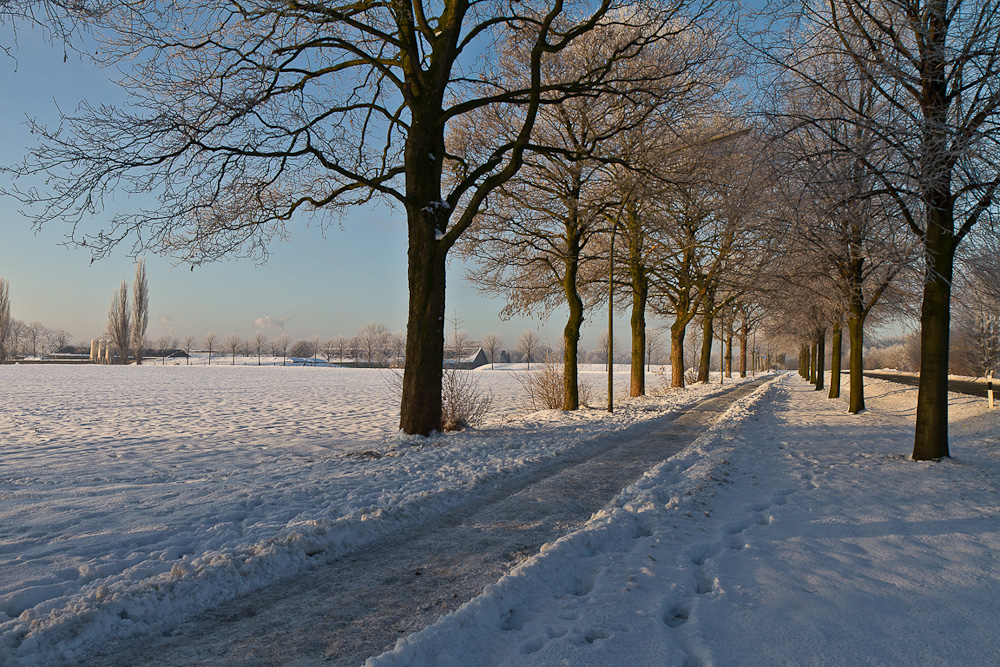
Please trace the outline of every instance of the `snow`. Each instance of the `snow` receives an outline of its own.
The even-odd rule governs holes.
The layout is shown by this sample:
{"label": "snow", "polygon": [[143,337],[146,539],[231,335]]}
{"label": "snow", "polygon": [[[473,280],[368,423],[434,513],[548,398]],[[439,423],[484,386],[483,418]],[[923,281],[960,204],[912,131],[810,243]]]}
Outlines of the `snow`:
{"label": "snow", "polygon": [[399,641],[395,650],[368,661],[368,665],[734,665],[993,665],[1000,654],[1000,622],[996,614],[1000,590],[994,562],[1000,546],[1000,412],[987,410],[982,399],[951,395],[954,458],[933,464],[909,461],[916,390],[883,381],[868,382],[868,413],[847,416],[843,400],[832,401],[796,376],[786,374],[732,407],[727,416],[689,449],[654,468],[581,529],[554,542],[470,602],[423,631]]}
{"label": "snow", "polygon": [[399,410],[386,371],[371,369],[146,364],[142,366],[0,366],[0,644],[0,663],[34,664],[77,659],[88,646],[137,631],[169,630],[179,619],[293,573],[319,558],[329,558],[451,508],[496,477],[518,475],[592,437],[679,407],[720,389],[715,385],[623,407],[612,415],[594,409],[572,414],[547,411],[523,418],[518,407],[517,369],[478,372],[484,386],[496,395],[496,416],[483,429],[429,439],[401,437],[394,432]]}
{"label": "snow", "polygon": [[[461,608],[370,661],[368,665],[667,664],[709,665],[842,664],[991,664],[1000,651],[995,554],[1000,552],[1000,411],[988,411],[985,400],[952,394],[952,459],[936,463],[909,462],[916,388],[868,379],[867,413],[847,416],[845,399],[829,400],[795,375],[781,375],[738,403],[691,447],[647,472],[581,529],[550,544]],[[73,662],[107,639],[148,631],[169,632],[182,618],[448,510],[502,478],[520,475],[586,441],[678,410],[720,390],[718,385],[698,386],[653,398],[623,401],[614,414],[598,411],[521,413],[516,368],[475,371],[497,400],[496,416],[478,430],[424,439],[398,436],[394,429],[398,411],[384,373],[373,369],[146,365],[139,367],[67,366],[0,367],[0,664],[27,665]],[[603,405],[601,367],[585,368]],[[616,392],[627,383],[627,368],[616,368]]]}

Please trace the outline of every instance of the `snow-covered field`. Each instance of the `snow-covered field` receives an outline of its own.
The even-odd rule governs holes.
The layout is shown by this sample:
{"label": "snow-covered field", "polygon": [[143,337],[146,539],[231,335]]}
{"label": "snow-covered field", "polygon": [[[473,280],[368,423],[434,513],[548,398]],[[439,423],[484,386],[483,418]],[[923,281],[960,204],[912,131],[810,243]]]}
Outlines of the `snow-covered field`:
{"label": "snow-covered field", "polygon": [[[0,366],[0,663],[33,664],[75,659],[91,644],[135,630],[165,629],[185,615],[296,572],[316,556],[329,557],[454,506],[484,482],[502,475],[515,475],[599,433],[624,427],[718,390],[716,385],[629,404],[611,415],[596,409],[573,414],[547,411],[522,419],[516,406],[522,393],[516,367],[479,372],[482,387],[493,391],[497,406],[494,420],[479,430],[427,439],[397,437],[398,408],[384,371],[365,369],[177,365],[129,366]],[[615,380],[623,389],[628,375],[622,367]],[[604,379],[597,367],[586,373]]]}
{"label": "snow-covered field", "polygon": [[[868,412],[854,417],[795,376],[786,374],[740,402],[692,447],[653,469],[582,529],[548,546],[474,600],[370,663],[376,665],[592,664],[761,665],[790,664],[985,665],[1000,656],[1000,582],[995,564],[1000,543],[1000,410],[987,411],[984,399],[952,396],[952,459],[939,463],[910,463],[915,388],[874,380],[868,382]],[[655,398],[623,402],[613,415],[597,410],[519,414],[514,403],[521,390],[510,369],[481,372],[481,383],[497,396],[497,416],[480,430],[425,439],[395,436],[396,407],[382,374],[376,370],[239,366],[47,367],[0,366],[0,665],[71,663],[92,646],[127,633],[167,630],[183,617],[449,509],[501,476],[516,476],[588,439],[682,408],[719,388],[705,385]],[[596,367],[589,372],[598,391],[604,377]],[[628,383],[623,368],[615,382]]]}

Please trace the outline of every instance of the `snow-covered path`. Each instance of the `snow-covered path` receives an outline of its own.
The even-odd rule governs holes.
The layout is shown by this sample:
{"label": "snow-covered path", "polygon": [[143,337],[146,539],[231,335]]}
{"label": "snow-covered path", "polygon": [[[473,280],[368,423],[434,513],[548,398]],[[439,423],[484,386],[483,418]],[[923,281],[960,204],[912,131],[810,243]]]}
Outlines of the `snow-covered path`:
{"label": "snow-covered path", "polygon": [[305,664],[355,665],[389,648],[402,636],[418,630],[469,600],[523,559],[534,555],[541,546],[578,527],[621,490],[655,464],[682,450],[704,432],[736,399],[754,391],[760,382],[741,386],[683,411],[577,445],[571,452],[538,467],[528,476],[498,479],[487,492],[474,494],[468,504],[329,564],[312,569],[189,619],[163,638],[144,637],[104,646],[82,664],[106,667],[142,664],[171,665],[274,665]]}
{"label": "snow-covered path", "polygon": [[869,385],[869,412],[848,416],[842,400],[832,401],[796,376],[786,375],[742,402],[692,447],[648,473],[584,528],[563,538],[523,564],[475,600],[421,632],[402,640],[395,650],[368,662],[371,667],[394,665],[672,665],[694,667],[801,665],[993,665],[1000,654],[1000,568],[1000,418],[980,399],[951,395],[953,459],[932,463],[911,463],[913,390],[881,381]]}

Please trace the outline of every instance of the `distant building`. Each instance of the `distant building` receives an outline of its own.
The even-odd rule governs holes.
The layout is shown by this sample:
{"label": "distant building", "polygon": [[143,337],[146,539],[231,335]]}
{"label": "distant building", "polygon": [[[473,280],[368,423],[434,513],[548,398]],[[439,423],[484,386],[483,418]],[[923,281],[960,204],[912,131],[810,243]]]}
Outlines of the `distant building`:
{"label": "distant building", "polygon": [[456,367],[460,369],[473,369],[488,364],[489,360],[481,346],[473,352],[469,350],[464,350],[457,364],[454,359],[445,359],[444,366],[448,368]]}

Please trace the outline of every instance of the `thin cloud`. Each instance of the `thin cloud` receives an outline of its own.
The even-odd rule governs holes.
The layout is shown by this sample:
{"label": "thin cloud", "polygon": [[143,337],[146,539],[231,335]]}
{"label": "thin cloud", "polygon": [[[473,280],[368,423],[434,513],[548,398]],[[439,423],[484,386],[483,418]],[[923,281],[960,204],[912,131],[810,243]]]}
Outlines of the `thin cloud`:
{"label": "thin cloud", "polygon": [[263,330],[276,329],[283,332],[290,318],[272,318],[268,316],[264,316],[256,319],[254,322],[254,327]]}

